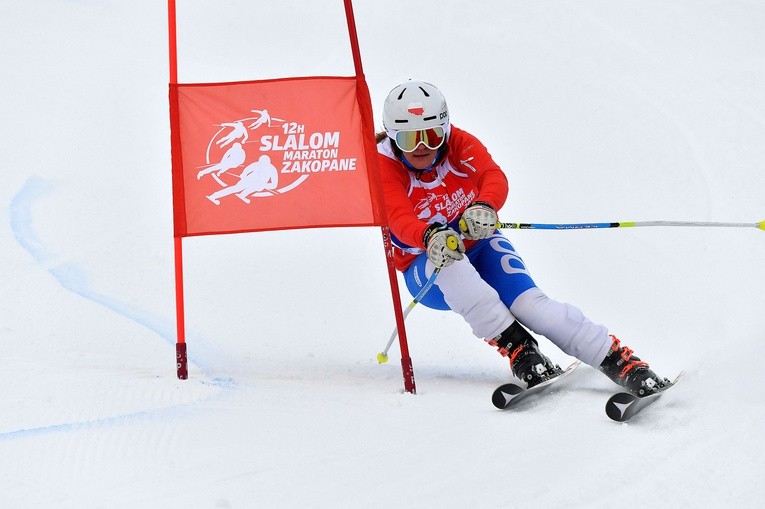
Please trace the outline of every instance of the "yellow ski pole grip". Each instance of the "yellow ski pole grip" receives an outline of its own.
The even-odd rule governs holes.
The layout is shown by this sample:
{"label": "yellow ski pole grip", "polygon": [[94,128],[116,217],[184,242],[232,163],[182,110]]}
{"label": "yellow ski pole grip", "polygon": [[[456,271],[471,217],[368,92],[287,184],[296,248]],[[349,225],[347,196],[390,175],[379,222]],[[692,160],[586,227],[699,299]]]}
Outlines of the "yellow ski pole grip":
{"label": "yellow ski pole grip", "polygon": [[449,249],[453,250],[457,250],[458,246],[459,245],[458,240],[455,236],[451,235],[447,237],[446,244]]}
{"label": "yellow ski pole grip", "polygon": [[[468,231],[467,225],[464,219],[460,219],[458,224],[460,229],[463,233]],[[498,221],[495,225],[495,229],[500,229],[504,227],[504,224]],[[762,222],[765,223],[765,221]]]}

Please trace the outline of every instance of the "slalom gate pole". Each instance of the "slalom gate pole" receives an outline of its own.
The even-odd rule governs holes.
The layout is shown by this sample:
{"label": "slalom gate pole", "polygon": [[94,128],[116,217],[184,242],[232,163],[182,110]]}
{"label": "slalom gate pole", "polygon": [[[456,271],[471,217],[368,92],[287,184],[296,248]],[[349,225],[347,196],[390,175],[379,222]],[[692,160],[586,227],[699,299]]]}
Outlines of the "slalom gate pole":
{"label": "slalom gate pole", "polygon": [[[416,387],[412,362],[409,352],[398,284],[396,270],[394,265],[393,252],[387,213],[385,213],[385,224],[381,225],[381,229],[391,292],[401,355],[401,363],[405,392],[416,394]],[[368,135],[365,139],[365,150],[372,154],[377,154],[374,139],[374,123],[372,119],[372,110],[371,101],[364,77],[358,38],[351,0],[343,0],[357,83],[357,95],[362,117],[362,125],[368,131]],[[373,173],[371,177],[376,184],[374,188],[380,203],[384,203],[379,178],[379,171],[375,165],[375,160],[373,156],[372,163]]]}
{"label": "slalom gate pole", "polygon": [[391,294],[396,324],[393,338],[398,332],[401,357],[402,372],[404,380],[404,391],[416,395],[416,384],[414,376],[412,360],[409,353],[408,344],[405,327],[405,315],[402,310],[401,301],[393,255],[393,246],[391,238],[390,230],[388,226],[382,226],[381,230],[386,257],[387,270],[391,289]]}
{"label": "slalom gate pole", "polygon": [[176,364],[177,378],[181,380],[188,379],[187,346],[185,340],[185,324],[184,301],[183,278],[182,237],[175,237],[174,241],[175,261],[175,280],[176,302],[176,321],[177,331],[176,354]]}
{"label": "slalom gate pole", "polygon": [[[442,267],[438,267],[434,271],[423,287],[418,293],[410,304],[408,305],[403,314],[403,320],[405,320],[408,315],[418,302],[420,302],[433,285]],[[388,358],[388,352],[392,345],[398,333],[398,327],[395,327],[383,351],[377,354],[377,359],[380,364],[387,362]]]}
{"label": "slalom gate pole", "polygon": [[606,222],[584,223],[523,223],[497,222],[497,228],[502,229],[533,229],[556,230],[591,229],[618,228],[659,226],[670,227],[718,227],[741,228],[756,228],[765,231],[765,220],[757,223],[712,222],[674,221],[655,221],[633,222]]}
{"label": "slalom gate pole", "polygon": [[[174,245],[175,284],[176,300],[176,324],[177,328],[176,349],[176,366],[177,378],[183,380],[188,379],[187,354],[187,346],[185,340],[185,319],[184,306],[183,273],[182,240],[181,236],[174,236]],[[168,0],[169,78],[170,84],[177,84],[178,80],[176,9],[175,0]]]}

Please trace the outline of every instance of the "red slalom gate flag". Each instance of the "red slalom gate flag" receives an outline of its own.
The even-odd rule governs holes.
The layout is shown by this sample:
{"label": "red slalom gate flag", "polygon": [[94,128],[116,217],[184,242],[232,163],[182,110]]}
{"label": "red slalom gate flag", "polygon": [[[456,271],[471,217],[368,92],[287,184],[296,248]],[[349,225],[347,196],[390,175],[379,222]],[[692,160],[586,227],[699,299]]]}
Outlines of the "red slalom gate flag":
{"label": "red slalom gate flag", "polygon": [[[369,139],[365,146],[363,114],[359,102],[359,81],[354,77],[312,77],[228,83],[198,84],[170,84],[175,237],[200,235],[314,227],[359,226],[385,225],[385,216],[379,192],[367,161],[374,161],[375,153],[369,154]],[[372,126],[366,136],[373,138]]]}

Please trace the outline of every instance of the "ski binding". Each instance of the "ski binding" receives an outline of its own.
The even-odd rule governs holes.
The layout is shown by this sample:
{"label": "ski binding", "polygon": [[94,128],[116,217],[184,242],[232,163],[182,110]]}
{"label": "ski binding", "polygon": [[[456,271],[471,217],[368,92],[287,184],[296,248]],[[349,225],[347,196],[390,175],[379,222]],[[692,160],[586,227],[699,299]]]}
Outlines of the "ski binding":
{"label": "ski binding", "polygon": [[644,408],[658,400],[666,390],[674,386],[681,380],[685,373],[683,370],[675,379],[657,392],[651,394],[643,397],[640,397],[628,392],[620,392],[610,397],[606,404],[605,409],[607,416],[611,419],[618,422],[626,422],[640,412]]}

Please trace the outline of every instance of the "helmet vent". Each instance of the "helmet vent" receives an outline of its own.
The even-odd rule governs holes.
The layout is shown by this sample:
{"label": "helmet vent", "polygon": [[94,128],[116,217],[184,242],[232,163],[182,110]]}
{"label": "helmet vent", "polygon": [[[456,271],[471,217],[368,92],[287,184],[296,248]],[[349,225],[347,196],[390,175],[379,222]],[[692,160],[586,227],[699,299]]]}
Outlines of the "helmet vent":
{"label": "helmet vent", "polygon": [[[420,87],[417,87],[421,90],[425,97],[430,97],[430,95],[424,88]],[[400,100],[401,100],[403,96],[407,89],[408,88],[404,88],[398,96],[397,99]]]}
{"label": "helmet vent", "polygon": [[435,120],[438,117],[434,116],[431,116],[423,118],[423,121]]}

